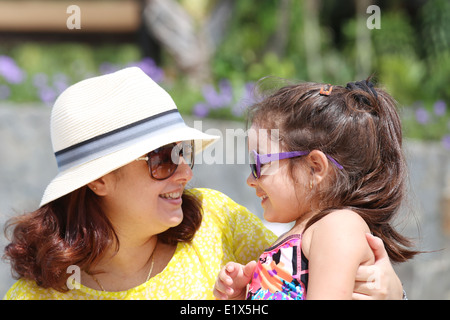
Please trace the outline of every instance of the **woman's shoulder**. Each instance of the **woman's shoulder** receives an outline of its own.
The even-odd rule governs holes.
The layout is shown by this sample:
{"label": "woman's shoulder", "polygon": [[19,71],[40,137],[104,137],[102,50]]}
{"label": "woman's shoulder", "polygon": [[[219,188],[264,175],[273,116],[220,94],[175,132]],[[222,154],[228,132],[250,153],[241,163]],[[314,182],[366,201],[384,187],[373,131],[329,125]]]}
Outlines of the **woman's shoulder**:
{"label": "woman's shoulder", "polygon": [[189,189],[189,191],[202,201],[203,216],[206,223],[215,225],[228,232],[235,233],[247,232],[250,233],[256,231],[264,235],[273,242],[276,238],[263,224],[260,218],[255,215],[245,207],[237,203],[224,193],[216,190],[205,188],[196,188],[194,189]]}
{"label": "woman's shoulder", "polygon": [[219,200],[227,202],[234,202],[231,198],[222,192],[220,191],[208,188],[193,188],[186,190],[198,198],[203,201],[214,200],[212,201]]}
{"label": "woman's shoulder", "polygon": [[52,289],[48,289],[38,286],[36,282],[34,281],[21,278],[21,279],[17,280],[13,285],[8,291],[4,297],[4,300],[39,300],[52,299]]}
{"label": "woman's shoulder", "polygon": [[223,214],[228,215],[229,213],[238,212],[249,211],[245,207],[237,203],[227,195],[217,190],[205,188],[194,188],[187,191],[191,193],[201,201],[203,210],[206,214],[210,213],[215,214]]}

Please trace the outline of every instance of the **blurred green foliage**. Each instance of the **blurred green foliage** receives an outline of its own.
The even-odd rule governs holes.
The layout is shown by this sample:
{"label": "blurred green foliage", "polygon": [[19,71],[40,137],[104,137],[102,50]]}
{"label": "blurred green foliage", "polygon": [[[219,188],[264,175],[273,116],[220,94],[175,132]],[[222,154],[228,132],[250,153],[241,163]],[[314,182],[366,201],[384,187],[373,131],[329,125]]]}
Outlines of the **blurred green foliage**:
{"label": "blurred green foliage", "polygon": [[[210,63],[212,78],[209,84],[192,84],[184,72],[177,71],[171,58],[164,58],[161,67],[166,75],[161,83],[172,95],[183,113],[222,118],[238,119],[242,118],[242,110],[251,100],[247,95],[252,83],[263,77],[270,75],[293,80],[322,82],[343,85],[350,81],[360,80],[361,68],[357,46],[359,28],[367,28],[365,23],[370,14],[359,12],[359,19],[354,1],[321,0],[317,12],[308,12],[305,7],[309,0],[247,0],[233,2],[233,14],[227,26],[225,37],[215,51]],[[376,79],[399,103],[406,136],[419,139],[450,141],[450,91],[448,83],[450,79],[450,0],[407,0],[385,1],[379,0],[378,4],[381,11],[381,29],[366,30],[370,40],[366,64],[369,68],[367,76],[373,73]],[[46,84],[58,94],[57,82],[64,79],[70,84],[92,75],[97,75],[108,66],[119,68],[142,59],[139,48],[134,45],[103,45],[94,47],[78,43],[53,44],[25,43],[10,47],[0,44],[0,56],[11,56],[18,66],[26,72],[25,80],[19,84],[10,84],[0,76],[0,98],[19,102],[43,100],[44,94],[37,89],[37,75],[47,74]],[[220,0],[207,3],[207,10],[211,10]],[[223,99],[226,91],[233,97],[222,103],[218,100]],[[319,24],[311,31],[308,21],[314,23],[315,19]],[[229,85],[228,91],[221,87],[225,79]],[[310,48],[316,48],[316,56],[311,56]],[[318,43],[306,42],[307,38]],[[244,96],[248,101],[241,101]]]}
{"label": "blurred green foliage", "polygon": [[[450,0],[410,1],[397,1],[379,3],[381,12],[381,28],[368,31],[371,41],[370,60],[366,63],[372,67],[366,77],[373,73],[380,86],[388,91],[398,102],[403,119],[405,135],[412,138],[431,140],[442,140],[447,147],[450,136],[450,89],[448,85],[450,78]],[[255,81],[264,76],[273,75],[283,78],[330,83],[344,85],[350,81],[358,80],[357,52],[356,47],[358,28],[367,28],[365,23],[370,14],[363,13],[362,17],[363,25],[359,24],[354,1],[323,0],[318,14],[320,23],[320,62],[321,78],[310,78],[308,71],[316,61],[308,61],[305,40],[305,1],[300,6],[298,2],[292,1],[288,13],[284,18],[290,23],[286,31],[288,40],[281,56],[269,44],[277,34],[278,20],[281,1],[258,1],[258,14],[252,1],[241,1],[236,6],[236,12],[227,37],[214,57],[213,70],[217,78],[241,79],[245,77],[247,81]],[[438,114],[434,108],[438,101],[443,108]],[[419,116],[425,112],[428,116],[425,122]]]}
{"label": "blurred green foliage", "polygon": [[[17,84],[11,84],[0,76],[0,85],[7,86],[11,89],[8,96],[2,98],[16,102],[25,102],[45,100],[40,97],[40,90],[44,85],[46,89],[55,89],[55,94],[58,94],[69,85],[84,79],[89,76],[99,75],[101,66],[106,62],[116,65],[124,65],[133,61],[138,61],[141,59],[139,49],[134,45],[119,45],[121,46],[109,45],[99,46],[94,49],[87,45],[76,43],[46,43],[28,42],[19,45],[0,47],[0,55],[12,57],[19,68],[23,70],[25,74],[23,81]],[[60,88],[54,88],[56,79],[65,83],[60,83]],[[53,101],[43,101],[51,103]]]}

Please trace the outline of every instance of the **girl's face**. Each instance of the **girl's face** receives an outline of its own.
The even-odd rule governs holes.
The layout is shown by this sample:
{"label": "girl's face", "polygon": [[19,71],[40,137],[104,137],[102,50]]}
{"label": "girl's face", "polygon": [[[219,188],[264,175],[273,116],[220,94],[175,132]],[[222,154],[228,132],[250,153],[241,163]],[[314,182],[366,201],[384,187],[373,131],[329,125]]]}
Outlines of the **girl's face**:
{"label": "girl's face", "polygon": [[[288,163],[289,159],[285,159],[266,164],[261,167],[261,178],[255,179],[251,173],[247,179],[247,184],[251,187],[255,189],[257,196],[261,198],[261,204],[264,210],[264,217],[267,221],[285,223],[295,221],[302,217],[305,213],[310,211],[310,206],[306,199],[307,191],[306,186],[309,186],[309,176],[304,169],[296,169],[294,178],[291,177]],[[271,140],[266,130],[260,130],[254,125],[249,129],[248,140],[249,151],[254,150],[260,154],[278,153],[281,152],[279,144]]]}
{"label": "girl's face", "polygon": [[115,229],[118,234],[124,232],[129,235],[146,237],[163,232],[170,228],[179,225],[183,218],[183,212],[181,207],[182,201],[181,196],[186,185],[193,175],[190,167],[180,156],[180,163],[172,176],[164,180],[156,180],[151,178],[146,161],[136,161],[124,166],[114,173],[111,173],[103,177],[108,183],[108,192],[103,198],[104,209]]}

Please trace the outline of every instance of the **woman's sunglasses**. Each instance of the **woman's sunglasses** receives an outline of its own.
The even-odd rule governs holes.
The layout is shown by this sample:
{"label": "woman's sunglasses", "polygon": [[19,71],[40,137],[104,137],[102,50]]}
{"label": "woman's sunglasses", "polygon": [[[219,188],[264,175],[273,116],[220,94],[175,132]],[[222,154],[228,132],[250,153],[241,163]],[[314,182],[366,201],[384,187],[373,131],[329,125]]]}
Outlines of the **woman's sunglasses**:
{"label": "woman's sunglasses", "polygon": [[136,159],[136,161],[141,160],[147,161],[151,178],[158,180],[163,180],[172,176],[175,172],[180,162],[180,157],[183,157],[185,161],[190,167],[192,169],[194,165],[194,159],[195,155],[194,146],[194,140],[184,142],[167,144],[148,153],[147,156]]}
{"label": "woman's sunglasses", "polygon": [[[275,161],[279,160],[308,155],[310,151],[298,151],[277,153],[260,155],[254,149],[249,153],[250,161],[250,166],[252,174],[255,179],[259,179],[261,176],[261,169],[262,165]],[[343,168],[339,163],[330,156],[326,155],[328,159],[334,163],[338,168],[342,170]]]}

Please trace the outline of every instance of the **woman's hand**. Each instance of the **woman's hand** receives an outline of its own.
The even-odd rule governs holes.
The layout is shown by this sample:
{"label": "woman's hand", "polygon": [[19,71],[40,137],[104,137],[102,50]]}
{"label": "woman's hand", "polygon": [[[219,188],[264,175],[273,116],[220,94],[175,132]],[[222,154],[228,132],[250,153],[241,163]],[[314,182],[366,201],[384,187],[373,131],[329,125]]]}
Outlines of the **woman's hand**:
{"label": "woman's hand", "polygon": [[214,296],[218,299],[224,300],[228,299],[241,300],[245,299],[247,285],[250,281],[255,267],[256,267],[256,261],[251,261],[245,266],[235,262],[228,262],[220,271],[215,284],[213,292]]}
{"label": "woman's hand", "polygon": [[403,295],[403,290],[401,282],[394,270],[388,256],[381,239],[369,233],[365,235],[368,242],[373,251],[375,258],[375,263],[370,266],[359,266],[356,276],[356,281],[352,298],[356,300],[368,300],[370,299],[379,300],[390,299],[388,300],[398,299],[402,299]]}

